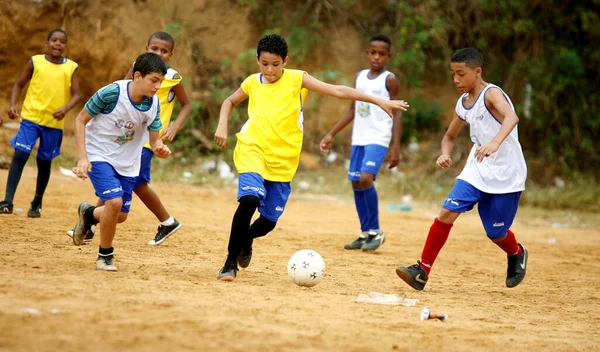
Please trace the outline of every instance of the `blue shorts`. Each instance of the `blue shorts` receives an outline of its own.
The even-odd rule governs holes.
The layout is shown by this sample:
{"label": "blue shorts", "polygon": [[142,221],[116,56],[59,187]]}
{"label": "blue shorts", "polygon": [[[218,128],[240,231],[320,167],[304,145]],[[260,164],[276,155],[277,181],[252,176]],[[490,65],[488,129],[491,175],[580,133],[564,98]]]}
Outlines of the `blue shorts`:
{"label": "blue shorts", "polygon": [[260,201],[258,212],[270,221],[277,222],[279,217],[282,215],[291,191],[291,187],[290,182],[274,182],[265,180],[258,173],[243,173],[239,175],[238,190],[238,200],[244,196],[256,196]]}
{"label": "blue shorts", "polygon": [[487,235],[490,239],[494,239],[503,237],[511,227],[517,211],[519,202],[522,192],[518,192],[503,194],[493,194],[482,192],[470,184],[462,180],[458,179],[450,192],[449,196],[444,202],[442,207],[451,211],[463,213],[472,209],[476,203],[479,203],[478,207],[478,211]]}
{"label": "blue shorts", "polygon": [[141,163],[140,172],[133,189],[137,189],[142,185],[146,183],[150,183],[151,179],[151,171],[152,159],[154,155],[153,151],[145,147],[142,148]]}
{"label": "blue shorts", "polygon": [[40,139],[37,155],[41,160],[50,161],[59,156],[63,137],[63,130],[44,126],[35,123],[27,120],[22,120],[17,134],[10,141],[11,146],[18,150],[31,154],[32,150],[36,143],[38,138]]}
{"label": "blue shorts", "polygon": [[388,148],[374,144],[363,146],[352,146],[348,174],[348,180],[353,181],[360,181],[360,174],[363,172],[369,173],[374,175],[374,180],[386,156]]}
{"label": "blue shorts", "polygon": [[97,196],[104,202],[111,199],[122,198],[123,204],[121,208],[121,213],[128,213],[131,205],[133,188],[137,177],[127,177],[119,175],[109,163],[105,162],[91,162],[92,166],[92,171],[88,173],[88,177],[89,177],[95,190]]}

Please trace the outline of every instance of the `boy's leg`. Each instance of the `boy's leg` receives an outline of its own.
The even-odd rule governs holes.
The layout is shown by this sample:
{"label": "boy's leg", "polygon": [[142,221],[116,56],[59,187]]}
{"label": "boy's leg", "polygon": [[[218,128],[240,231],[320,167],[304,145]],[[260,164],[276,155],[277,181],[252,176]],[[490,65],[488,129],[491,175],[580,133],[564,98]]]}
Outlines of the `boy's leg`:
{"label": "boy's leg", "polygon": [[484,194],[479,205],[479,213],[487,235],[492,241],[506,253],[508,262],[506,284],[507,287],[515,287],[523,280],[525,275],[528,257],[528,252],[522,245],[517,242],[514,234],[510,229],[514,220],[518,208],[518,204],[521,196],[521,191],[507,194]]}
{"label": "boy's leg", "polygon": [[14,196],[22,174],[25,165],[30,154],[29,154],[17,149],[16,148],[10,165],[7,181],[6,190],[4,201],[0,202],[0,214],[13,214],[13,204]]}
{"label": "boy's leg", "polygon": [[52,160],[60,155],[60,148],[62,143],[63,131],[60,129],[51,128],[43,126],[37,126],[41,130],[40,137],[40,143],[38,148],[36,161],[38,170],[35,195],[28,213],[28,217],[36,218],[41,216],[42,200],[44,194],[50,178]]}
{"label": "boy's leg", "polygon": [[399,266],[396,270],[397,275],[412,287],[418,290],[422,290],[427,282],[430,270],[438,255],[448,239],[453,224],[461,213],[471,210],[481,197],[479,191],[471,185],[461,180],[457,180],[447,199],[444,202],[440,213],[430,228],[423,250],[420,261],[410,267]]}
{"label": "boy's leg", "polygon": [[29,156],[42,132],[41,126],[26,120],[22,120],[18,132],[10,141],[11,146],[16,150],[10,165],[4,201],[0,202],[0,214],[11,214],[13,209],[13,202],[17,187],[19,183],[25,165]]}
{"label": "boy's leg", "polygon": [[278,182],[264,181],[266,196],[258,208],[260,216],[248,229],[248,236],[245,241],[237,261],[240,268],[248,268],[252,257],[252,245],[255,238],[265,236],[275,228],[279,218],[283,213],[291,192],[291,186],[289,182]]}
{"label": "boy's leg", "polygon": [[219,273],[217,278],[222,281],[234,281],[238,269],[237,264],[237,259],[241,252],[243,246],[249,236],[249,229],[251,220],[254,213],[260,204],[261,200],[265,198],[266,192],[264,185],[264,179],[259,175],[255,173],[243,173],[239,175],[238,190],[238,199],[239,205],[233,217],[228,246],[228,255],[224,265]]}
{"label": "boy's leg", "polygon": [[352,185],[354,196],[355,204],[361,228],[361,232],[357,239],[344,245],[344,248],[348,250],[361,249],[364,244],[367,241],[369,228],[369,207],[365,191],[361,186],[361,167],[364,155],[365,147],[363,146],[352,146],[350,158],[350,163],[348,173],[348,179]]}

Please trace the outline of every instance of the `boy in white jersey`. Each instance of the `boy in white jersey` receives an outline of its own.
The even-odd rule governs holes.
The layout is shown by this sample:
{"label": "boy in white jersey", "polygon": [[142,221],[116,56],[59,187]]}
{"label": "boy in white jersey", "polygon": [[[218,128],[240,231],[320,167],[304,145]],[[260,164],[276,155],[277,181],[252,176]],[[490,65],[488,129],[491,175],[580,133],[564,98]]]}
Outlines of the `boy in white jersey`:
{"label": "boy in white jersey", "polygon": [[160,104],[156,94],[167,71],[166,67],[160,57],[153,53],[144,53],[137,58],[133,70],[133,79],[117,81],[102,88],[92,96],[76,119],[76,136],[79,161],[73,172],[80,178],[90,178],[97,195],[105,205],[96,207],[84,201],[79,206],[78,211],[79,219],[74,229],[73,238],[74,244],[79,245],[83,243],[85,235],[92,225],[100,224],[101,237],[96,269],[116,272],[117,268],[113,263],[113,253],[112,242],[115,235],[116,225],[126,220],[131,204],[132,192],[140,171],[142,148],[149,138],[154,153],[160,157],[167,157],[171,152],[162,142],[159,135],[162,125],[160,118]]}
{"label": "boy in white jersey", "polygon": [[[163,141],[172,142],[192,110],[192,106],[184,87],[181,83],[182,79],[178,72],[167,66],[167,72],[159,90],[156,94],[160,101],[161,110],[160,114],[163,128],[159,133]],[[148,242],[149,245],[158,246],[182,227],[181,223],[169,214],[156,192],[150,187],[152,159],[154,155],[150,144],[146,143],[142,150],[141,169],[133,191],[160,222],[154,239]],[[159,55],[165,64],[172,58],[175,43],[171,35],[165,32],[155,32],[148,39],[146,51]],[[175,121],[169,127],[169,123],[175,103],[175,97],[181,103],[181,109]],[[85,242],[90,242],[95,234],[93,226],[86,232]],[[125,76],[125,80],[133,78],[133,66]],[[96,206],[102,205],[101,199]]]}
{"label": "boy in white jersey", "polygon": [[508,262],[506,287],[516,287],[525,277],[528,254],[527,250],[516,241],[514,233],[510,229],[516,214],[521,194],[525,187],[527,168],[518,138],[517,124],[519,120],[510,99],[499,87],[485,82],[482,78],[483,55],[474,48],[466,48],[456,52],[451,59],[451,69],[456,87],[464,93],[457,101],[454,117],[441,143],[442,154],[437,160],[437,165],[447,169],[452,163],[451,154],[459,131],[465,124],[469,124],[471,139],[474,143],[465,166],[449,195],[443,204],[443,208],[431,227],[421,257],[421,261],[409,267],[400,266],[395,270],[398,276],[416,290],[422,290],[427,282],[430,270],[439,252],[445,243],[453,224],[460,214],[471,210],[477,202],[479,214],[488,237],[507,254]]}
{"label": "boy in white jersey", "polygon": [[[393,142],[390,159],[389,168],[397,166],[399,162],[400,144],[402,129],[402,115],[400,110],[394,111],[394,120],[390,120],[386,113],[376,105],[360,101],[352,101],[348,110],[325,136],[320,143],[321,151],[327,153],[331,147],[335,135],[354,120],[352,135],[352,146],[348,176],[353,188],[356,207],[361,227],[361,233],[357,239],[352,242],[346,244],[344,248],[349,250],[358,249],[365,251],[372,251],[378,249],[385,240],[384,235],[379,226],[378,195],[373,183],[383,162],[393,135]],[[398,81],[395,75],[384,68],[385,64],[391,56],[391,41],[386,35],[378,34],[370,38],[369,47],[366,51],[371,68],[358,72],[356,79],[356,89],[367,94],[388,100],[396,100],[398,96]]]}

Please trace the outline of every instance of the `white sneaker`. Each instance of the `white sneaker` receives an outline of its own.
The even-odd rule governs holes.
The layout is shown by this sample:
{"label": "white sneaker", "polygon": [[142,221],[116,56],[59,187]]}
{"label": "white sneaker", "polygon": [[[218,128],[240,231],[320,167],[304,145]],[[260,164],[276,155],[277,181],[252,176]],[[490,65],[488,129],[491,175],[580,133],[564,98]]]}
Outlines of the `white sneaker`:
{"label": "white sneaker", "polygon": [[110,271],[116,271],[118,270],[116,266],[114,265],[113,260],[114,257],[112,255],[110,256],[104,257],[98,256],[97,260],[96,267],[97,270]]}

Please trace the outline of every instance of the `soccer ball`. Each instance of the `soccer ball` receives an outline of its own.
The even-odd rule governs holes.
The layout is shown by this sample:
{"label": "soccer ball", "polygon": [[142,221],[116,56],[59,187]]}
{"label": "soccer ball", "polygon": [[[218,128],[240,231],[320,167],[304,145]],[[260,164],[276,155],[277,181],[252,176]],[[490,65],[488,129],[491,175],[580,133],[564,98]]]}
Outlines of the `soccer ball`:
{"label": "soccer ball", "polygon": [[321,256],[316,251],[305,249],[297,252],[291,257],[288,263],[288,274],[291,280],[299,286],[312,287],[319,283],[323,278],[325,274],[325,263]]}

